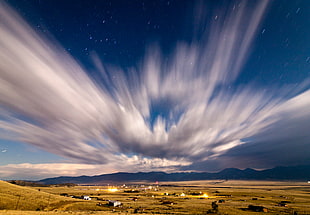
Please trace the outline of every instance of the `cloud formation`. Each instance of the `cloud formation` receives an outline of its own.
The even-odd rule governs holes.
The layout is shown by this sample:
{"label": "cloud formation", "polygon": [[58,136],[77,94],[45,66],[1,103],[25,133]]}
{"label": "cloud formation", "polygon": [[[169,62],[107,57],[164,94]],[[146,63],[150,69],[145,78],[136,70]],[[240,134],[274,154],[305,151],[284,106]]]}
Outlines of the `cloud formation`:
{"label": "cloud formation", "polygon": [[119,159],[114,161],[107,164],[90,164],[68,163],[51,163],[33,164],[29,163],[11,164],[4,165],[0,166],[0,180],[16,179],[31,180],[37,180],[46,178],[50,177],[65,176],[95,175],[105,174],[119,172],[126,172],[129,170],[133,172],[141,172],[158,171],[173,172],[181,166],[183,165],[186,166],[190,164],[189,162],[184,162],[170,161],[166,159],[159,159],[157,158],[153,159],[141,158],[137,156],[133,156],[129,158],[125,156],[121,156]]}
{"label": "cloud formation", "polygon": [[[194,168],[196,163],[212,162],[217,161],[217,167],[226,167],[223,162],[225,156],[233,160],[234,150],[237,156],[246,157],[255,151],[264,150],[272,153],[282,147],[281,143],[271,147],[265,147],[260,142],[267,143],[295,137],[292,131],[300,131],[300,136],[304,134],[300,127],[308,126],[310,117],[309,111],[306,107],[310,105],[309,90],[285,100],[281,90],[262,90],[248,86],[231,87],[245,62],[269,1],[259,1],[254,5],[243,1],[224,9],[224,12],[212,17],[209,23],[210,29],[204,33],[203,39],[189,44],[179,43],[170,57],[164,58],[157,46],[151,46],[142,63],[126,72],[120,68],[107,68],[98,56],[94,56],[94,62],[103,77],[102,83],[96,83],[79,64],[54,41],[49,40],[35,32],[13,11],[5,3],[0,4],[0,137],[20,141],[85,164],[114,165],[114,169],[122,170],[121,165],[128,165],[128,170],[134,170],[145,166],[150,169],[171,167],[175,169],[190,165]],[[1,166],[2,173],[10,168],[19,168],[22,164],[15,166]],[[310,136],[304,135],[305,143],[310,140]],[[287,127],[288,124],[297,126]],[[284,134],[282,129],[288,131]],[[303,87],[299,92],[307,88]]]}

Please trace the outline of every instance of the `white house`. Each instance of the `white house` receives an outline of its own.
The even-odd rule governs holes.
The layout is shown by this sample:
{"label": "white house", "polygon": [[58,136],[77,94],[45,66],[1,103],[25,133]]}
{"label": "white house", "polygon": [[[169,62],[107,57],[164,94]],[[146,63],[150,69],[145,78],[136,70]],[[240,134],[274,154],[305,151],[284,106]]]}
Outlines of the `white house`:
{"label": "white house", "polygon": [[92,199],[88,196],[83,196],[83,199],[86,200],[90,200]]}
{"label": "white house", "polygon": [[113,206],[116,207],[121,205],[122,203],[118,201],[115,201],[109,200],[109,204],[108,202],[109,206]]}

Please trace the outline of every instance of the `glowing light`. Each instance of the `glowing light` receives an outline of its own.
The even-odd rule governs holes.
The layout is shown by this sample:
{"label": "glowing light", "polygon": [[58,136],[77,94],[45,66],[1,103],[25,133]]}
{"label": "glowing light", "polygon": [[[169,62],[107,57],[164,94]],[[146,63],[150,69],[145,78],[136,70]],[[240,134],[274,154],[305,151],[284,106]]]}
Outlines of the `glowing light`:
{"label": "glowing light", "polygon": [[118,189],[114,187],[113,187],[106,189],[110,192],[114,192],[118,191]]}
{"label": "glowing light", "polygon": [[201,195],[193,196],[191,197],[202,198],[212,198],[214,197],[210,197],[208,194],[204,193],[201,192]]}
{"label": "glowing light", "polygon": [[208,194],[203,194],[202,197],[207,198],[209,197]]}

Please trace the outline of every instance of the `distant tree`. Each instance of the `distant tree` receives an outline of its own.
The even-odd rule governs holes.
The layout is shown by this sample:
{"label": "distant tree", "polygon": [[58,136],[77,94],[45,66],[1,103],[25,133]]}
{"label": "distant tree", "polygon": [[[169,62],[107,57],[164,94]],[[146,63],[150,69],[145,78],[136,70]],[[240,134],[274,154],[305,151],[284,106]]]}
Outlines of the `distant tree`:
{"label": "distant tree", "polygon": [[216,214],[218,211],[218,206],[215,200],[213,203],[212,201],[211,207],[212,205],[212,209]]}
{"label": "distant tree", "polygon": [[218,211],[218,205],[216,201],[212,202],[211,205],[212,209],[208,210],[207,213],[207,214],[212,213],[212,214],[217,213],[218,213],[219,209]]}

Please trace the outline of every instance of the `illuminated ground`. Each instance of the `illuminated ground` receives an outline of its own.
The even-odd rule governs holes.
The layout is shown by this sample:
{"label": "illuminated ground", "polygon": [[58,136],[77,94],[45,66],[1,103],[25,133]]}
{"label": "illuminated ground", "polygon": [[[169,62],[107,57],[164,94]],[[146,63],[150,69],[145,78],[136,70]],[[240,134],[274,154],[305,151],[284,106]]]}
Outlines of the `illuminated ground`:
{"label": "illuminated ground", "polygon": [[[41,212],[22,212],[19,210],[26,210],[27,198],[21,198],[16,209],[14,200],[11,208],[5,208],[0,204],[1,209],[6,209],[6,211],[2,210],[0,214],[47,214],[42,211],[53,211],[54,214],[103,214],[114,213],[129,214],[133,213],[156,214],[208,214],[212,214],[211,206],[212,202],[216,201],[218,206],[218,214],[292,214],[296,212],[299,214],[310,214],[310,184],[306,182],[269,182],[247,181],[196,181],[194,182],[175,182],[159,183],[159,185],[149,184],[146,183],[133,185],[127,184],[125,185],[103,186],[47,187],[33,188],[35,192],[45,193],[61,199],[53,204],[49,202],[41,202],[38,207]],[[260,206],[264,207],[267,212],[253,212],[248,209],[249,205]],[[108,206],[108,200],[119,201],[123,204],[121,207]],[[89,196],[92,200],[87,200],[77,199],[81,196]]]}

